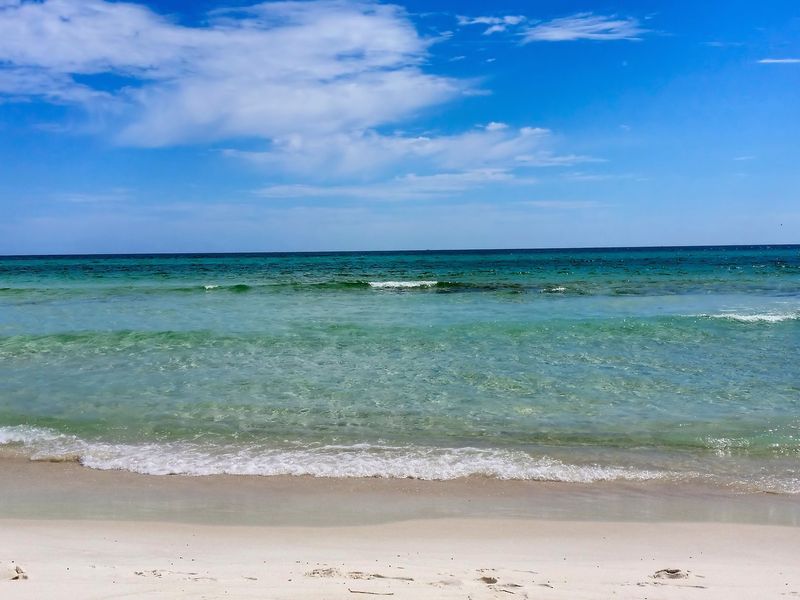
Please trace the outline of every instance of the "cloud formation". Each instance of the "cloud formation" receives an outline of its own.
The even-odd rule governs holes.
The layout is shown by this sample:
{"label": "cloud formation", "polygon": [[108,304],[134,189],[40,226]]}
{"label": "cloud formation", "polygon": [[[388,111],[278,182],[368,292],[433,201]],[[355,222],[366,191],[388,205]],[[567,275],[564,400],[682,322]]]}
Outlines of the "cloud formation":
{"label": "cloud formation", "polygon": [[590,12],[582,12],[569,16],[538,22],[521,15],[495,16],[481,16],[475,17],[457,16],[458,26],[481,25],[489,26],[483,31],[484,35],[502,32],[510,29],[522,37],[522,43],[546,41],[552,42],[559,41],[594,40],[606,41],[613,40],[639,40],[648,30],[642,27],[638,19],[630,17],[596,15]]}
{"label": "cloud formation", "polygon": [[800,58],[766,58],[758,61],[758,63],[763,64],[800,64]]}
{"label": "cloud formation", "polygon": [[489,25],[482,34],[487,35],[505,31],[510,27],[516,26],[524,22],[526,18],[520,15],[507,15],[502,17],[488,16],[471,17],[461,16],[457,16],[457,21],[459,26],[474,25]]}
{"label": "cloud formation", "polygon": [[[400,7],[340,0],[319,0],[312,2],[269,2],[238,10],[213,12],[208,27],[186,27],[136,4],[98,0],[47,0],[0,5],[0,61],[6,65],[0,76],[0,92],[16,97],[37,96],[51,101],[87,104],[114,98],[127,119],[118,138],[129,145],[158,146],[241,137],[273,138],[303,132],[328,133],[369,128],[395,122],[456,96],[466,86],[454,80],[425,73],[420,66],[430,42],[420,37]],[[85,81],[97,75],[112,75],[122,80],[116,87],[105,81],[92,86]]]}
{"label": "cloud formation", "polygon": [[598,40],[602,41],[619,40],[639,40],[648,30],[642,27],[638,19],[631,17],[623,17],[598,15],[588,12],[583,12],[568,17],[558,18],[538,24],[525,30],[523,39],[524,43],[543,41],[553,42],[583,40]]}
{"label": "cloud formation", "polygon": [[[40,101],[86,109],[117,144],[144,148],[206,143],[226,144],[225,155],[242,159],[284,179],[301,175],[304,180],[334,182],[329,193],[314,185],[269,186],[261,195],[347,195],[361,197],[420,198],[461,192],[491,183],[533,183],[533,178],[515,172],[520,169],[571,165],[591,160],[583,156],[555,154],[549,130],[533,127],[512,127],[498,121],[452,133],[388,133],[428,110],[465,95],[482,93],[473,83],[429,72],[428,51],[434,40],[420,35],[403,7],[358,0],[279,1],[211,11],[201,25],[186,25],[137,3],[100,0],[0,0],[0,99]],[[523,15],[492,17],[459,17],[459,24],[486,26],[485,35],[529,26]],[[591,17],[583,14],[526,29],[526,36],[559,26],[576,28],[574,21]],[[625,26],[604,19],[605,35],[617,35]]]}
{"label": "cloud formation", "polygon": [[472,171],[426,175],[411,174],[395,177],[387,181],[360,185],[345,185],[319,186],[302,184],[280,185],[269,186],[257,191],[257,195],[269,198],[325,198],[329,197],[353,199],[388,200],[423,199],[451,196],[471,189],[494,185],[533,183],[531,178],[519,179],[507,170],[486,168]]}
{"label": "cloud formation", "polygon": [[550,132],[546,129],[530,127],[513,128],[501,123],[493,122],[465,132],[449,135],[382,135],[373,131],[342,133],[331,136],[306,136],[299,134],[277,138],[267,151],[226,150],[226,155],[245,159],[256,164],[274,167],[286,172],[307,175],[324,170],[331,175],[352,176],[367,172],[379,173],[401,163],[413,172],[427,169],[462,170],[568,165],[593,160],[588,157],[555,154],[551,149],[552,144]]}

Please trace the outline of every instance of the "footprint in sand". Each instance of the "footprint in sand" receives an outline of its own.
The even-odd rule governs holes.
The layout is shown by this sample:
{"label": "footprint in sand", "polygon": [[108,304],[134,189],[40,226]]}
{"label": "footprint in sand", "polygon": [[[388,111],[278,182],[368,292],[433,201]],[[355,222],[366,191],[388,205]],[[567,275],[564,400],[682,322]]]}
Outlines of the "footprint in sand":
{"label": "footprint in sand", "polygon": [[[640,587],[651,586],[656,586],[671,585],[666,582],[669,580],[685,580],[690,578],[704,578],[700,575],[692,574],[692,572],[674,568],[661,569],[652,574],[650,578],[656,581],[640,582],[636,585]],[[688,583],[672,584],[678,587],[686,587],[700,589],[707,589],[706,586]]]}
{"label": "footprint in sand", "polygon": [[392,576],[384,575],[376,573],[366,573],[357,571],[354,571],[347,573],[347,577],[354,579],[363,579],[367,580],[380,579],[394,580],[405,581],[414,581],[414,579],[410,577],[400,576]]}
{"label": "footprint in sand", "polygon": [[304,574],[307,577],[334,577],[341,576],[341,573],[337,569],[331,568],[316,568]]}
{"label": "footprint in sand", "polygon": [[683,579],[688,578],[690,572],[674,568],[667,568],[665,569],[661,569],[655,572],[652,576],[655,579]]}
{"label": "footprint in sand", "polygon": [[23,569],[19,565],[15,565],[14,567],[10,569],[7,575],[2,578],[14,581],[19,581],[28,579],[28,576]]}
{"label": "footprint in sand", "polygon": [[[513,582],[503,583],[499,583],[499,577],[495,575],[483,574],[477,580],[487,585],[487,587],[493,591],[515,595],[519,593],[526,597],[527,597],[522,585]],[[477,573],[485,573],[488,571],[494,571],[494,569],[479,569]]]}
{"label": "footprint in sand", "polygon": [[138,576],[161,578],[165,575],[172,576],[182,576],[184,579],[192,581],[216,581],[216,578],[208,576],[202,576],[196,572],[179,572],[164,570],[152,569],[154,570],[142,571],[135,571],[134,574]]}
{"label": "footprint in sand", "polygon": [[437,587],[459,587],[463,585],[463,581],[456,579],[451,579],[449,580],[442,580],[430,582],[429,585]]}
{"label": "footprint in sand", "polygon": [[377,579],[405,581],[414,581],[413,577],[384,575],[377,573],[370,573],[358,571],[351,571],[344,574],[336,569],[326,567],[324,568],[317,568],[305,573],[305,577],[346,577],[350,579],[363,580],[373,580]]}

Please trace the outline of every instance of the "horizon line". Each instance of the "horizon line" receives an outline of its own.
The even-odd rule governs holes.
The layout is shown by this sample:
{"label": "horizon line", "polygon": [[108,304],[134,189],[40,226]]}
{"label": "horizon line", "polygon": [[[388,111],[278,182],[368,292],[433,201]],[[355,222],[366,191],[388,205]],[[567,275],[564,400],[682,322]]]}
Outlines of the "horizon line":
{"label": "horizon line", "polygon": [[358,254],[419,254],[426,253],[533,252],[619,250],[647,250],[735,248],[783,248],[800,246],[800,242],[794,243],[723,244],[656,245],[630,246],[590,246],[560,247],[466,248],[367,250],[357,250],[257,251],[194,252],[190,251],[174,252],[126,252],[66,253],[4,254],[0,254],[0,259],[41,258],[117,257],[195,256],[237,256],[270,255],[280,256],[291,255],[335,255]]}

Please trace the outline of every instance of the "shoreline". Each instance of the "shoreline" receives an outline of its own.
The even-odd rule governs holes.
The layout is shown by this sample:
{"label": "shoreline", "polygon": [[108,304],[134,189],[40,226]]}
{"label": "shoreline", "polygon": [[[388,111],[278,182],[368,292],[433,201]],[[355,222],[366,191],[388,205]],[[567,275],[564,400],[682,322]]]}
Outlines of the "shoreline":
{"label": "shoreline", "polygon": [[439,519],[491,519],[617,522],[707,522],[786,526],[800,526],[800,498],[793,494],[742,492],[711,485],[652,481],[576,483],[513,480],[473,477],[443,481],[373,478],[320,478],[308,476],[189,475],[145,475],[124,471],[93,470],[76,462],[47,462],[5,457],[0,460],[0,511],[0,518],[135,521],[146,521],[253,526],[316,526],[367,525],[412,520]]}
{"label": "shoreline", "polygon": [[6,458],[0,460],[0,596],[14,600],[132,597],[162,598],[357,599],[365,595],[424,600],[519,598],[669,600],[698,598],[720,600],[800,596],[800,501],[793,495],[737,493],[706,486],[616,483],[575,484],[476,478],[446,481],[239,476],[157,476],[87,469],[76,463],[48,463]]}

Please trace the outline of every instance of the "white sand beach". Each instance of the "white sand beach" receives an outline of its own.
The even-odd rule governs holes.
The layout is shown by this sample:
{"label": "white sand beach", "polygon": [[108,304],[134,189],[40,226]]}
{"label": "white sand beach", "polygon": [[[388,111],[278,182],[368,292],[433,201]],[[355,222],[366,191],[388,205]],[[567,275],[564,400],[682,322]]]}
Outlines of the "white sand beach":
{"label": "white sand beach", "polygon": [[642,487],[508,482],[486,479],[426,483],[414,480],[151,476],[91,470],[74,463],[46,463],[10,458],[0,460],[0,510],[0,599],[208,598],[353,599],[376,595],[413,599],[551,598],[712,599],[792,598],[800,596],[800,535],[797,499],[792,495],[742,494],[683,486]]}
{"label": "white sand beach", "polygon": [[[734,599],[800,597],[800,539],[797,528],[703,523],[628,523],[473,519],[418,520],[366,526],[302,527],[221,526],[166,523],[23,520],[0,521],[3,580],[0,584],[0,597],[9,599],[194,598],[355,599],[371,595],[415,599],[551,598],[556,599]],[[15,579],[18,565],[26,578]]]}

